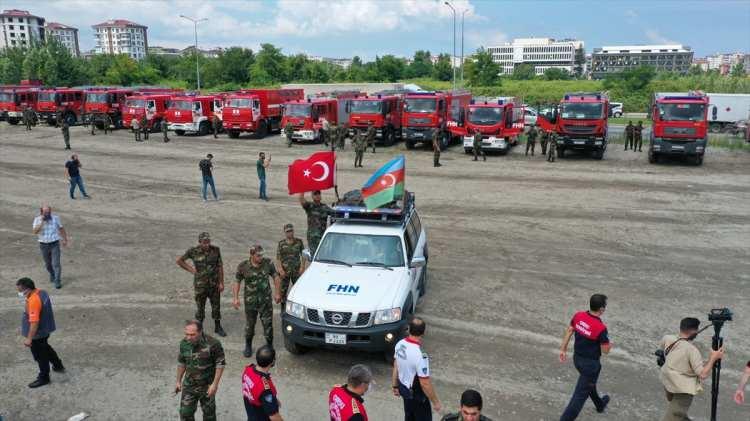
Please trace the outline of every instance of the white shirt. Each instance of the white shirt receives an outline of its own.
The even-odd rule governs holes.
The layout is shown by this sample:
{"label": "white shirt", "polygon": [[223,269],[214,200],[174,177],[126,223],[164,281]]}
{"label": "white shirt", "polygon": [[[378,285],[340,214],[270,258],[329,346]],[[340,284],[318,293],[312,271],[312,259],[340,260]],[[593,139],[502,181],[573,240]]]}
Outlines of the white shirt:
{"label": "white shirt", "polygon": [[[63,227],[59,217],[54,214],[50,214],[51,219],[44,224],[38,234],[38,241],[41,243],[51,243],[62,239],[59,233],[59,229]],[[43,221],[41,214],[40,216],[35,217],[32,228],[35,229],[41,225]]]}
{"label": "white shirt", "polygon": [[394,357],[397,367],[399,382],[407,388],[411,388],[415,377],[426,378],[430,378],[429,358],[426,354],[422,352],[420,343],[408,337],[399,341],[395,347]]}

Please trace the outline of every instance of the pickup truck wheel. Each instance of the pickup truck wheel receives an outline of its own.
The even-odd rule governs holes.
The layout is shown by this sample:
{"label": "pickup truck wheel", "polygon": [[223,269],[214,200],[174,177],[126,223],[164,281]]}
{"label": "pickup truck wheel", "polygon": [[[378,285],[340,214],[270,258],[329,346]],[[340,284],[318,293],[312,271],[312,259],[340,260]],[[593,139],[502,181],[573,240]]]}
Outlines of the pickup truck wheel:
{"label": "pickup truck wheel", "polygon": [[467,154],[471,154],[472,152],[472,148],[465,147],[464,150],[466,155]]}
{"label": "pickup truck wheel", "polygon": [[179,136],[183,136],[185,133],[185,131],[183,130],[175,130],[175,134]]}
{"label": "pickup truck wheel", "polygon": [[229,138],[235,139],[239,138],[240,134],[241,133],[237,130],[228,130],[228,134]]}
{"label": "pickup truck wheel", "polygon": [[301,355],[307,352],[309,349],[292,341],[292,340],[285,336],[284,339],[284,344],[285,348],[290,354],[295,355]]}

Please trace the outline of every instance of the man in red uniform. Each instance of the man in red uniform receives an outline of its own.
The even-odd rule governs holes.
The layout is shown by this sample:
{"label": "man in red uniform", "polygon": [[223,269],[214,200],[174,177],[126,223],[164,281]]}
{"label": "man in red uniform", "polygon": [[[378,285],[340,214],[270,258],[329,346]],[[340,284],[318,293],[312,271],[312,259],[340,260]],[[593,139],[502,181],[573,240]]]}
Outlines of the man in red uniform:
{"label": "man in red uniform", "polygon": [[256,357],[257,367],[254,363],[249,365],[245,368],[242,378],[242,393],[248,421],[284,421],[279,412],[280,404],[276,396],[277,392],[270,375],[270,370],[275,364],[275,351],[270,345],[266,345],[259,348],[256,353]]}
{"label": "man in red uniform", "polygon": [[596,386],[601,369],[600,357],[602,353],[607,354],[611,351],[611,346],[606,325],[602,322],[601,317],[605,311],[607,303],[607,296],[600,294],[593,294],[590,299],[590,311],[581,311],[575,314],[568,327],[562,341],[559,358],[564,363],[567,359],[567,349],[571,337],[575,334],[574,357],[574,364],[580,375],[575,390],[567,407],[561,417],[559,421],[571,421],[576,419],[588,398],[592,400],[598,413],[603,413],[608,404],[610,399],[608,395],[599,396]]}
{"label": "man in red uniform", "polygon": [[368,417],[363,403],[364,401],[363,396],[368,391],[372,378],[372,371],[365,365],[358,364],[351,367],[348,374],[347,384],[334,386],[329,395],[329,412],[331,421],[368,421]]}

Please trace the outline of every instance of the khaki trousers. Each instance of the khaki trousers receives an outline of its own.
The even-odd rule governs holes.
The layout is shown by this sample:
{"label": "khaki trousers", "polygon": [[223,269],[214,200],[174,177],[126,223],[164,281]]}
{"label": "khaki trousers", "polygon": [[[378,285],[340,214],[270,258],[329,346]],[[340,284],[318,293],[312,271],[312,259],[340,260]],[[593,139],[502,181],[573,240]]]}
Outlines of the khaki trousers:
{"label": "khaki trousers", "polygon": [[661,421],[691,421],[687,414],[693,400],[693,395],[680,393],[674,394],[665,390],[666,396],[668,403],[667,409]]}

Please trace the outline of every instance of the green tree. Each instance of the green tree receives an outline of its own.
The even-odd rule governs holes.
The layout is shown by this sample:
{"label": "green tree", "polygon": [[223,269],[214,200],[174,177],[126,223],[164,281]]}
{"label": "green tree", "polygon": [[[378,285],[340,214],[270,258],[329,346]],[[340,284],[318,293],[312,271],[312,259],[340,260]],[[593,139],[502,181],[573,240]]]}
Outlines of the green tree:
{"label": "green tree", "polygon": [[299,54],[287,57],[286,64],[287,69],[286,73],[291,81],[301,81],[304,77],[304,67],[308,64],[309,60],[307,56],[303,54]]}
{"label": "green tree", "polygon": [[551,67],[544,71],[543,75],[545,80],[567,80],[571,78],[570,74],[567,70],[559,68]]}
{"label": "green tree", "polygon": [[138,64],[136,61],[127,55],[123,54],[120,54],[113,57],[113,61],[112,64],[106,72],[103,81],[105,84],[116,85],[129,86],[133,84],[137,81],[137,75],[139,71]]}
{"label": "green tree", "polygon": [[730,76],[735,77],[743,77],[746,75],[743,63],[739,62],[732,67],[730,72]]}
{"label": "green tree", "polygon": [[440,54],[436,63],[434,66],[432,75],[434,79],[441,81],[448,81],[452,80],[453,72],[450,54]]}
{"label": "green tree", "polygon": [[415,52],[412,63],[406,68],[405,75],[408,78],[419,78],[428,77],[432,74],[433,68],[430,51],[419,50]]}
{"label": "green tree", "polygon": [[285,63],[286,57],[281,53],[281,49],[277,48],[271,44],[265,43],[261,45],[261,49],[257,54],[254,62],[250,67],[250,78],[252,83],[267,84],[288,80],[285,71]]}
{"label": "green tree", "polygon": [[516,80],[530,80],[535,79],[535,69],[533,65],[528,63],[524,63],[515,67],[513,71],[512,78]]}
{"label": "green tree", "polygon": [[405,61],[392,55],[386,55],[380,58],[376,58],[375,64],[377,75],[377,79],[381,81],[395,82],[403,78],[405,66]]}
{"label": "green tree", "polygon": [[23,77],[24,73],[23,65],[25,57],[25,51],[27,50],[17,47],[8,47],[0,51],[0,83],[5,84],[18,84]]}
{"label": "green tree", "polygon": [[216,60],[218,66],[221,70],[221,75],[224,83],[231,82],[240,84],[249,82],[249,70],[255,59],[253,50],[240,47],[232,47],[219,54]]}
{"label": "green tree", "polygon": [[498,64],[493,61],[492,56],[485,48],[479,48],[472,58],[465,65],[465,72],[470,86],[491,86],[498,85],[500,80],[499,77],[500,68]]}
{"label": "green tree", "polygon": [[[24,59],[22,66],[23,74],[24,79],[41,79],[43,72],[42,68],[45,61],[48,57],[44,49],[32,47],[27,50]],[[43,81],[46,83],[49,81]]]}

